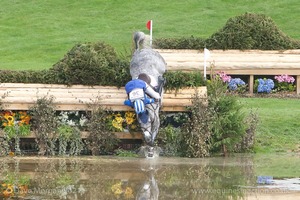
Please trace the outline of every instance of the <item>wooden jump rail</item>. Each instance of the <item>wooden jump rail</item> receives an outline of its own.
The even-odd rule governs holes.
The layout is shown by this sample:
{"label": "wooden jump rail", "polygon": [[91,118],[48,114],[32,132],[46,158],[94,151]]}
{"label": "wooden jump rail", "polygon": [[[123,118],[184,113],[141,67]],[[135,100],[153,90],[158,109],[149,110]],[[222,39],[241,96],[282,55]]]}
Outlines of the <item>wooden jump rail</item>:
{"label": "wooden jump rail", "polygon": [[[249,50],[242,51],[238,50],[210,50],[210,56],[207,60],[207,74],[211,72],[210,64],[214,64],[214,72],[223,71],[230,75],[249,75],[249,92],[253,94],[254,78],[255,75],[278,75],[287,74],[292,76],[296,76],[296,90],[297,94],[300,94],[300,49],[297,50],[273,51]],[[162,55],[166,62],[168,67],[166,68],[170,71],[194,71],[198,70],[203,73],[204,59],[203,51],[195,50],[180,50],[160,49],[156,50]]]}
{"label": "wooden jump rail", "polygon": [[[124,101],[127,97],[124,87],[120,88],[109,86],[90,86],[76,85],[70,86],[62,85],[34,84],[12,83],[0,83],[0,94],[2,106],[7,110],[28,110],[29,107],[34,105],[39,98],[48,97],[54,97],[54,104],[57,110],[87,110],[89,109],[88,105],[98,103],[106,109],[109,109],[115,111],[128,111],[133,109],[123,104]],[[185,111],[187,106],[191,106],[191,100],[197,89],[200,98],[206,101],[207,95],[206,87],[199,87],[197,88],[179,89],[177,92],[173,91],[166,91],[163,95],[163,106],[162,111]]]}
{"label": "wooden jump rail", "polygon": [[[91,86],[75,85],[71,86],[61,85],[35,84],[13,83],[0,83],[0,93],[2,108],[5,110],[27,110],[36,103],[37,99],[45,97],[53,97],[53,102],[56,109],[66,111],[72,110],[73,111],[80,110],[85,111],[93,108],[88,106],[95,104],[103,106],[104,109],[115,111],[129,111],[134,109],[122,104],[127,97],[127,95],[124,88],[120,88],[109,86]],[[192,105],[191,100],[196,92],[205,103],[207,99],[207,91],[206,87],[195,88],[180,89],[177,91],[166,91],[163,96],[163,106],[162,111],[171,112],[179,112],[186,111],[186,107]],[[140,139],[142,138],[141,134],[116,133],[117,137],[121,139]],[[83,133],[82,136],[84,139],[87,135],[87,133]],[[34,138],[34,136],[32,135],[26,138]]]}

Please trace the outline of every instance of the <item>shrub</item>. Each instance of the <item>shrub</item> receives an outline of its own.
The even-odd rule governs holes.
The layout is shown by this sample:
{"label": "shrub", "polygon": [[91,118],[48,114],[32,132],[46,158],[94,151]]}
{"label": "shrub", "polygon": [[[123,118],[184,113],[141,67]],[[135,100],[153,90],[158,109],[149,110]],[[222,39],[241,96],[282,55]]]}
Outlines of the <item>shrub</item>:
{"label": "shrub", "polygon": [[204,79],[202,74],[199,72],[195,72],[185,73],[181,71],[168,71],[170,72],[166,72],[164,76],[166,80],[165,90],[177,90],[184,87],[196,87],[206,85],[206,83]]}
{"label": "shrub", "polygon": [[246,115],[242,110],[242,105],[238,102],[236,97],[226,93],[227,89],[227,85],[224,85],[223,81],[217,75],[212,75],[210,80],[207,85],[208,89],[208,110],[210,113],[210,129],[211,133],[210,142],[212,145],[211,152],[222,152],[226,156],[228,153],[236,151],[235,150],[236,145],[242,142],[243,137],[245,137],[246,131],[248,127],[245,123],[246,119]]}
{"label": "shrub", "polygon": [[254,90],[258,92],[259,93],[269,93],[271,92],[275,85],[274,86],[274,81],[272,79],[268,79],[264,78],[265,79],[260,78],[258,79],[256,79],[254,85]]}
{"label": "shrub", "polygon": [[80,154],[83,149],[83,143],[81,137],[81,133],[78,127],[63,124],[58,127],[58,132],[59,136],[58,137],[59,147],[58,154],[61,155],[66,155],[67,153],[67,149],[68,145],[70,146],[69,151],[69,155],[80,155]]}
{"label": "shrub", "polygon": [[233,78],[225,73],[225,72],[220,71],[222,72],[217,72],[217,73],[215,78],[220,79],[223,83],[227,83],[227,84],[229,91],[234,91],[240,93],[242,93],[246,91],[246,85],[244,81],[242,79],[238,78]]}
{"label": "shrub", "polygon": [[158,137],[157,138],[160,144],[159,145],[163,150],[163,155],[166,156],[181,156],[183,152],[182,149],[182,145],[183,141],[181,129],[179,127],[175,128],[174,126],[170,125],[167,126],[162,128],[160,128]]}
{"label": "shrub", "polygon": [[107,153],[113,150],[113,149],[118,142],[119,141],[116,137],[114,133],[110,131],[108,126],[107,125],[107,120],[111,112],[109,111],[104,110],[100,105],[95,104],[93,107],[91,112],[88,112],[88,117],[89,119],[86,125],[87,125],[87,130],[89,133],[89,135],[86,141],[89,150],[91,151],[92,155],[98,155],[101,153]]}
{"label": "shrub", "polygon": [[258,114],[252,110],[251,110],[248,116],[246,117],[245,122],[245,123],[248,127],[246,131],[246,134],[243,136],[242,141],[235,146],[235,151],[238,152],[251,152],[254,146],[255,136],[255,134],[259,120]]}
{"label": "shrub", "polygon": [[31,123],[32,128],[34,133],[36,137],[36,143],[38,144],[39,152],[40,155],[44,155],[46,154],[51,155],[55,155],[55,145],[57,138],[57,133],[58,121],[57,119],[55,107],[53,103],[53,97],[47,98],[48,97],[44,97],[42,98],[37,100],[36,104],[28,109],[32,120]]}
{"label": "shrub", "polygon": [[190,119],[184,125],[182,128],[183,140],[181,147],[183,152],[183,156],[190,157],[205,157],[210,155],[212,146],[211,140],[212,132],[212,127],[213,123],[212,118],[212,113],[209,107],[205,106],[197,93],[196,93],[192,101],[192,106],[189,107],[190,115]]}
{"label": "shrub", "polygon": [[205,46],[205,39],[198,38],[193,36],[189,37],[173,38],[159,38],[154,40],[153,43],[153,44],[155,48],[166,49],[203,49]]}
{"label": "shrub", "polygon": [[246,13],[245,14],[231,18],[227,21],[225,25],[222,29],[215,33],[206,40],[206,47],[212,49],[253,49],[270,50],[274,50],[291,49],[299,47],[299,41],[294,40],[289,37],[282,32],[275,24],[272,19],[262,14]]}
{"label": "shrub", "polygon": [[244,81],[239,78],[233,78],[233,80],[232,78],[228,84],[228,87],[230,91],[236,91],[240,93],[244,92],[246,89],[246,85]]}
{"label": "shrub", "polygon": [[110,46],[102,42],[96,43],[79,44],[75,46],[66,54],[64,58],[54,65],[51,70],[57,74],[57,83],[72,85],[72,84],[95,85],[110,85],[120,73],[123,78],[123,75],[129,73],[125,70],[120,69],[120,66],[123,67],[124,63],[118,60],[114,49]]}
{"label": "shrub", "polygon": [[275,76],[274,78],[277,82],[275,84],[276,90],[279,91],[295,91],[296,87],[294,84],[295,80],[295,78],[291,76],[287,75],[277,75],[279,76]]}

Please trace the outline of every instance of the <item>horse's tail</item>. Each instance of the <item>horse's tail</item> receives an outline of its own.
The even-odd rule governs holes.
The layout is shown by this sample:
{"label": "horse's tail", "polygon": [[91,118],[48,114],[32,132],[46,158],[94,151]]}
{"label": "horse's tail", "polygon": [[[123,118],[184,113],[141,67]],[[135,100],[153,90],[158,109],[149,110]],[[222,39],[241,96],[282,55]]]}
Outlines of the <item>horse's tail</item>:
{"label": "horse's tail", "polygon": [[135,50],[137,50],[141,48],[145,48],[147,45],[146,40],[147,42],[148,38],[143,32],[135,32],[133,38],[135,45]]}

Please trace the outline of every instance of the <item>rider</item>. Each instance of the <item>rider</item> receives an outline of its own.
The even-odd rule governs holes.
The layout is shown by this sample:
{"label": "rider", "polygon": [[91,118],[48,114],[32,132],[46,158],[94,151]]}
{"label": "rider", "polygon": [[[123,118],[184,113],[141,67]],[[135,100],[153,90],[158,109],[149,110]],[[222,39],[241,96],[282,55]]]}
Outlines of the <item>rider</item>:
{"label": "rider", "polygon": [[154,90],[150,83],[151,83],[151,79],[147,74],[143,73],[141,73],[138,77],[137,79],[134,79],[130,81],[126,84],[125,89],[128,95],[133,89],[139,88],[143,89],[148,96],[155,99],[155,101],[159,101],[161,98],[160,94]]}

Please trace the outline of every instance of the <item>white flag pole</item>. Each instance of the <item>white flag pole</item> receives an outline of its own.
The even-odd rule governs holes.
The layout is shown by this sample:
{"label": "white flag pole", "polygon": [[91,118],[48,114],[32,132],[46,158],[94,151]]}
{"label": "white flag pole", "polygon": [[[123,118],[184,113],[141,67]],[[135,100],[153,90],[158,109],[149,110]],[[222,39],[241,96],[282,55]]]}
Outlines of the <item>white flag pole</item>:
{"label": "white flag pole", "polygon": [[207,72],[206,73],[207,65],[207,60],[210,56],[210,53],[208,49],[206,48],[204,48],[204,71],[203,69],[204,73],[203,71],[204,76],[204,80],[206,80],[206,76]]}

